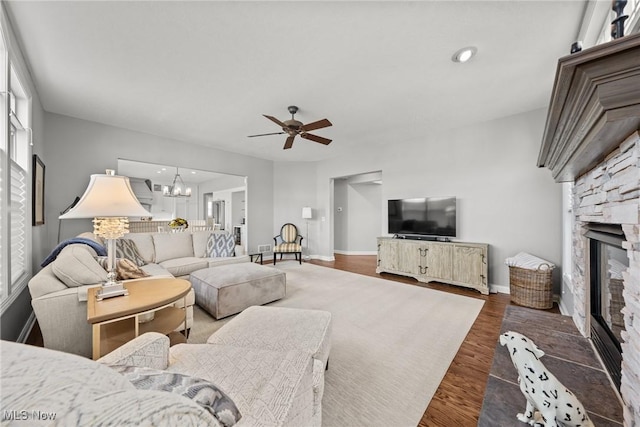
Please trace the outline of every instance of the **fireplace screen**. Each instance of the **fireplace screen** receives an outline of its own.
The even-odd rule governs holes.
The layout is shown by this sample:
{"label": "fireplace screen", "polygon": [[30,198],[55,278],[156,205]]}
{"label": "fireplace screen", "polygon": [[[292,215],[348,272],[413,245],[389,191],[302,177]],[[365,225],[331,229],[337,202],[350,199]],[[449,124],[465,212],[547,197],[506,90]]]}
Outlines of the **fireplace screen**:
{"label": "fireplace screen", "polygon": [[621,348],[622,336],[625,326],[622,310],[624,306],[623,289],[623,274],[629,266],[629,262],[626,251],[622,247],[623,236],[622,230],[615,226],[599,226],[597,231],[592,229],[586,234],[590,241],[591,310],[591,336],[595,346],[616,385],[620,388],[622,352]]}

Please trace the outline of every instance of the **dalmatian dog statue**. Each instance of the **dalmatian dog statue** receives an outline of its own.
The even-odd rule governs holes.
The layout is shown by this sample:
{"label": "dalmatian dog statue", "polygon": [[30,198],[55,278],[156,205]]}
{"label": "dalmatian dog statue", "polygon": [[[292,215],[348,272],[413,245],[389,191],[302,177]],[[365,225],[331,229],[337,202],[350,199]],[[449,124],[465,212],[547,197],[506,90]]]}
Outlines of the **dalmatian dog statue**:
{"label": "dalmatian dog statue", "polygon": [[[575,395],[564,386],[548,371],[540,360],[545,353],[541,350],[529,339],[525,336],[516,332],[509,331],[500,336],[500,344],[508,348],[513,363],[518,373],[518,380],[521,390],[527,401],[525,413],[517,413],[517,419],[536,427],[594,427],[584,408]],[[543,422],[536,421],[535,415],[536,409],[539,413]]]}

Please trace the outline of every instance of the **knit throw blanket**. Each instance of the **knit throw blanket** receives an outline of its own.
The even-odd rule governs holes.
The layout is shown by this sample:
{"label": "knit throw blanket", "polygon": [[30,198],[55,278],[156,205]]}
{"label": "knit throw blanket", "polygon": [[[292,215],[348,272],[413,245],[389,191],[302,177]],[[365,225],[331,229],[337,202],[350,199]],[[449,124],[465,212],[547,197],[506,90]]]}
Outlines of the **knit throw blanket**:
{"label": "knit throw blanket", "polygon": [[75,238],[68,239],[58,244],[53,250],[45,259],[41,264],[41,267],[44,267],[54,261],[61,251],[65,247],[71,244],[85,244],[89,246],[95,250],[98,256],[106,256],[107,252],[104,246],[90,239],[86,238],[77,237]]}

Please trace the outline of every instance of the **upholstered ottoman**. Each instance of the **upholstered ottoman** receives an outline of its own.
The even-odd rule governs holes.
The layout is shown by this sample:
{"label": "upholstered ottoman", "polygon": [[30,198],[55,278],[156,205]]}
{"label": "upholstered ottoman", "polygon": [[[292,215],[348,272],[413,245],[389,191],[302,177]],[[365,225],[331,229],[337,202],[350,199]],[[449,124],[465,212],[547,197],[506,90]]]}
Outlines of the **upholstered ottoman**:
{"label": "upholstered ottoman", "polygon": [[325,311],[293,308],[252,306],[245,310],[209,337],[206,343],[213,344],[224,344],[282,351],[301,350],[309,352],[313,358],[322,362],[324,368],[328,360],[331,344],[331,313]]}
{"label": "upholstered ottoman", "polygon": [[324,377],[325,371],[328,367],[328,361],[331,344],[331,313],[325,311],[293,308],[252,306],[245,310],[209,337],[206,343],[285,352],[295,350],[307,352],[314,358],[313,369],[314,417],[321,421],[321,405],[324,389]]}
{"label": "upholstered ottoman", "polygon": [[265,304],[283,298],[286,293],[286,276],[284,272],[275,268],[251,263],[240,263],[217,266],[198,270],[190,274],[189,280],[194,291],[196,304],[211,314],[214,318],[219,319],[238,313],[250,306]]}

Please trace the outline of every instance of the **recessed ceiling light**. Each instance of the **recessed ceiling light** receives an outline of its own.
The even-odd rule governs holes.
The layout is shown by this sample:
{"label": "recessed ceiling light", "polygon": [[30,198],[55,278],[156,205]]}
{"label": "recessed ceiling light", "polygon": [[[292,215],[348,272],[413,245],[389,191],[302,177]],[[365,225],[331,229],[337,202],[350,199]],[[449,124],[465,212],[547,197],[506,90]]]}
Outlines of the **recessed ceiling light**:
{"label": "recessed ceiling light", "polygon": [[452,57],[452,61],[455,62],[463,63],[469,61],[477,52],[477,48],[473,46],[469,46],[458,50]]}

